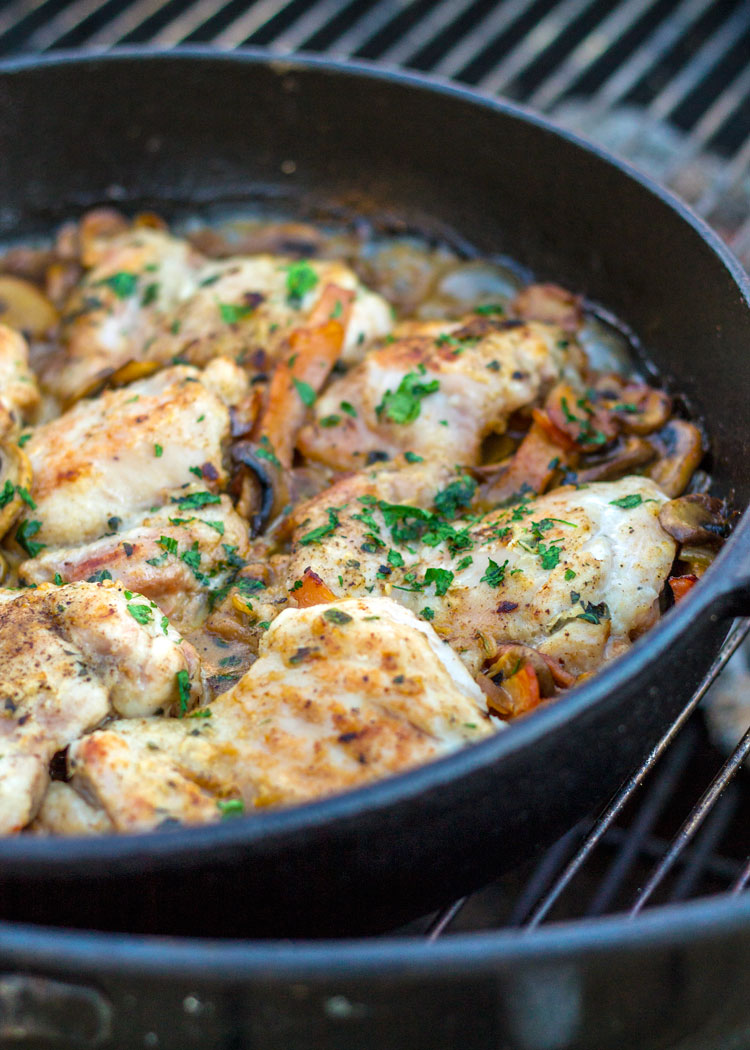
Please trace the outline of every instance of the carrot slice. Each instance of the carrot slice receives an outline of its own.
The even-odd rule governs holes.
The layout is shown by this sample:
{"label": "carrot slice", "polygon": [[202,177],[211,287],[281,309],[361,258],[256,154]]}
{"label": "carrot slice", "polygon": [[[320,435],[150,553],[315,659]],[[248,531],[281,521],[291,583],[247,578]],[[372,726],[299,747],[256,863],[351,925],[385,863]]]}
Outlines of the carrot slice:
{"label": "carrot slice", "polygon": [[698,580],[697,576],[691,574],[682,576],[669,578],[668,583],[671,589],[676,603],[683,599],[692,588]]}
{"label": "carrot slice", "polygon": [[302,586],[293,592],[299,608],[305,608],[324,603],[328,603],[336,599],[336,596],[324,582],[320,576],[308,567],[304,571],[302,579]]}
{"label": "carrot slice", "polygon": [[293,330],[289,337],[290,353],[288,358],[277,365],[270,385],[268,401],[260,423],[259,434],[267,438],[282,466],[290,468],[298,433],[305,419],[310,397],[320,391],[342,351],[354,293],[330,283],[325,289],[310,315],[308,325]]}

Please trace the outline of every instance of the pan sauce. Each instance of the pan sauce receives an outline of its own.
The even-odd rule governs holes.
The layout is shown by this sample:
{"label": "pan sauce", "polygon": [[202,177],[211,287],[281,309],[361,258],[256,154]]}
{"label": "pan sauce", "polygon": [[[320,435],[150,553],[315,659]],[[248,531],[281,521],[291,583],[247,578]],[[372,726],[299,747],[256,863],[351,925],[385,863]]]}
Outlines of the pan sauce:
{"label": "pan sauce", "polygon": [[[153,215],[129,222],[101,210],[62,230],[51,250],[14,249],[5,257],[2,406],[4,413],[2,532],[7,568],[0,618],[6,737],[0,825],[6,832],[91,833],[206,821],[331,793],[429,759],[499,729],[620,654],[699,578],[725,530],[723,507],[700,493],[702,442],[698,428],[672,415],[671,398],[635,377],[626,338],[585,309],[579,297],[553,285],[533,285],[507,261],[467,259],[416,239],[248,220],[172,238]],[[12,328],[31,336],[28,371],[25,345]]]}

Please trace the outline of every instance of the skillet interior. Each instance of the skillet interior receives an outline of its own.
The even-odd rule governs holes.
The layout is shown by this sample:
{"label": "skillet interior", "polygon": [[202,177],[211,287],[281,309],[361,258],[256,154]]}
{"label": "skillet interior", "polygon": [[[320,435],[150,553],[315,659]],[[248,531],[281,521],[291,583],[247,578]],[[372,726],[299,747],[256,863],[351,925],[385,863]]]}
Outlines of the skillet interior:
{"label": "skillet interior", "polygon": [[[483,253],[508,253],[543,279],[554,279],[602,303],[641,335],[650,357],[708,420],[717,488],[745,506],[750,482],[746,464],[750,429],[743,419],[750,387],[748,290],[741,275],[707,231],[619,166],[512,107],[480,101],[461,90],[321,61],[268,62],[263,55],[140,55],[13,64],[0,72],[0,239],[40,232],[93,204],[111,199],[126,209],[153,206],[166,215],[224,200],[278,199],[306,209],[316,202],[392,217],[429,231],[458,230]],[[478,884],[549,838],[607,795],[678,710],[711,659],[725,628],[718,616],[742,572],[748,526],[742,525],[697,592],[628,656],[575,694],[499,737],[447,760],[344,797],[226,825],[152,837],[54,842],[23,838],[0,842],[2,915],[107,928],[224,933],[330,932],[383,927]]]}

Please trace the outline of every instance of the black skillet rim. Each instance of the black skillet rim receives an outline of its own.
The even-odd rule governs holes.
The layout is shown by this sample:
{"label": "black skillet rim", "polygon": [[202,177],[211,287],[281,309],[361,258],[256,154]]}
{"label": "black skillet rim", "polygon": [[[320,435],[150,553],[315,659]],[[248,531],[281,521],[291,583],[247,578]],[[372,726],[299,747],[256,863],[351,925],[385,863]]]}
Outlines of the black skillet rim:
{"label": "black skillet rim", "polygon": [[[700,586],[632,648],[631,652],[555,704],[536,712],[510,730],[417,769],[328,799],[209,826],[172,830],[167,833],[45,840],[26,837],[0,839],[0,862],[6,875],[84,872],[92,861],[109,863],[110,871],[131,870],[134,860],[146,864],[151,871],[180,864],[186,870],[209,849],[215,858],[251,846],[261,838],[287,839],[316,822],[327,825],[349,821],[362,810],[386,810],[392,805],[464,778],[521,748],[532,747],[535,741],[586,714],[644,666],[658,661],[661,654],[676,643],[691,622],[701,616],[725,617],[734,612],[744,573],[750,574],[750,514],[745,513]],[[727,271],[746,305],[750,308],[750,278],[712,229],[671,193],[618,158],[519,105],[487,97],[443,79],[400,71],[363,61],[333,60],[314,55],[276,53],[256,48],[228,53],[197,47],[180,47],[172,50],[121,48],[102,53],[58,52],[49,56],[23,57],[0,62],[0,78],[63,65],[90,66],[122,62],[195,63],[271,66],[283,77],[297,68],[400,84],[408,88],[453,96],[470,104],[509,116],[563,139],[635,181],[690,226]]]}
{"label": "black skillet rim", "polygon": [[236,985],[248,982],[290,981],[323,982],[332,979],[393,979],[395,963],[401,976],[469,978],[473,974],[491,973],[498,963],[526,965],[584,956],[588,953],[620,955],[626,951],[690,950],[737,935],[750,938],[750,894],[741,899],[718,897],[658,906],[640,914],[634,922],[624,914],[554,923],[529,931],[504,929],[447,935],[435,942],[416,936],[307,941],[222,940],[79,930],[0,921],[0,968],[16,968],[28,973],[63,972],[67,978],[165,978]]}

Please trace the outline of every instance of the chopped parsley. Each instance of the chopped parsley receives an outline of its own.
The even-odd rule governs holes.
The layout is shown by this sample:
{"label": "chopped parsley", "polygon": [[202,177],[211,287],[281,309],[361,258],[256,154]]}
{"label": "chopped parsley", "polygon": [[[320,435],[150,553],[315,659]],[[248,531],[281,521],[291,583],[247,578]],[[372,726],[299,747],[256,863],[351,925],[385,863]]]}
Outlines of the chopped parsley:
{"label": "chopped parsley", "polygon": [[46,547],[46,544],[34,541],[30,538],[37,533],[41,527],[41,522],[36,520],[27,520],[22,522],[18,527],[15,534],[15,538],[24,551],[33,559],[39,552]]}
{"label": "chopped parsley", "polygon": [[331,414],[320,419],[319,422],[321,427],[326,428],[331,428],[339,425],[341,421],[341,417],[335,414]]}
{"label": "chopped parsley", "polygon": [[314,389],[306,382],[293,377],[293,384],[302,401],[307,407],[311,407],[314,403],[317,395]]}
{"label": "chopped parsley", "polygon": [[424,461],[422,457],[411,451],[405,451],[404,456],[405,460],[409,463],[420,463]]}
{"label": "chopped parsley", "polygon": [[161,458],[163,454],[163,447],[158,443],[154,445],[154,453],[156,458]]}
{"label": "chopped parsley", "polygon": [[348,614],[336,608],[329,608],[323,613],[323,617],[330,622],[339,625],[344,625],[349,623],[352,621],[352,617]]}
{"label": "chopped parsley", "polygon": [[420,612],[420,616],[421,616],[426,620],[431,622],[434,618],[435,614],[433,609],[429,606],[425,606]]}
{"label": "chopped parsley", "polygon": [[499,314],[501,315],[505,313],[504,307],[498,303],[490,303],[492,304],[479,305],[474,308],[475,313],[481,316],[485,316],[495,314]]}
{"label": "chopped parsley", "polygon": [[642,495],[633,493],[614,500],[610,501],[610,505],[616,506],[623,509],[631,509],[640,505],[643,502]]}
{"label": "chopped parsley", "polygon": [[537,551],[539,555],[542,569],[547,570],[553,569],[559,564],[560,555],[562,551],[562,547],[552,544],[548,547],[543,543],[537,543]]}
{"label": "chopped parsley", "polygon": [[58,586],[62,586],[64,583],[63,579],[59,572],[56,572],[54,576],[54,583]]}
{"label": "chopped parsley", "polygon": [[190,698],[191,689],[188,671],[184,669],[176,672],[176,681],[178,689],[181,716],[187,712]]}
{"label": "chopped parsley", "polygon": [[93,583],[97,583],[113,579],[111,573],[105,568],[96,572],[87,578],[87,582]]}
{"label": "chopped parsley", "polygon": [[135,293],[138,279],[136,275],[128,272],[120,271],[98,282],[101,285],[105,285],[112,289],[116,296],[121,299],[127,298]]}
{"label": "chopped parsley", "polygon": [[565,571],[564,577],[566,581],[570,581],[576,577],[576,572],[573,570],[568,568]]}
{"label": "chopped parsley", "polygon": [[473,564],[473,560],[472,556],[468,555],[460,560],[457,567],[458,571],[461,571],[467,568]]}
{"label": "chopped parsley", "polygon": [[403,567],[405,563],[401,554],[393,549],[390,549],[387,556],[387,560],[390,565],[394,567]]}
{"label": "chopped parsley", "polygon": [[485,582],[492,587],[499,587],[504,580],[506,570],[508,563],[508,559],[501,565],[497,564],[493,559],[488,559],[488,566],[479,582]]}
{"label": "chopped parsley", "polygon": [[327,508],[328,520],[328,524],[317,527],[301,537],[299,541],[302,546],[307,546],[314,543],[320,543],[322,539],[333,533],[340,523],[337,513],[338,508]]}
{"label": "chopped parsley", "polygon": [[10,480],[6,480],[3,488],[0,494],[0,508],[3,508],[9,504],[14,498],[16,491],[15,487]]}
{"label": "chopped parsley", "polygon": [[354,406],[350,402],[346,401],[341,401],[339,406],[342,411],[353,418],[357,418],[358,413]]}
{"label": "chopped parsley", "polygon": [[168,634],[169,625],[169,621],[166,615],[162,615],[160,622],[160,625],[164,635]]}
{"label": "chopped parsley", "polygon": [[581,606],[584,608],[584,612],[575,617],[594,624],[599,624],[601,620],[609,618],[609,611],[607,606],[604,602],[594,605],[590,602],[585,603],[581,602]]}
{"label": "chopped parsley", "polygon": [[216,805],[222,816],[222,819],[229,819],[244,815],[244,804],[242,799],[228,799],[226,800],[217,800]]}
{"label": "chopped parsley", "polygon": [[172,502],[178,504],[182,510],[197,509],[201,508],[207,505],[218,504],[221,502],[220,496],[206,491],[202,491],[179,497],[172,497]]}
{"label": "chopped parsley", "polygon": [[153,616],[151,608],[147,605],[132,603],[127,604],[127,610],[138,623],[144,625],[152,621]]}
{"label": "chopped parsley", "polygon": [[404,376],[395,392],[389,390],[385,393],[381,402],[376,408],[378,418],[384,415],[386,419],[398,424],[408,424],[413,422],[419,417],[421,410],[421,399],[439,390],[439,382],[436,378],[428,382],[422,382],[422,377],[426,375],[426,369],[424,365],[420,364],[417,372],[411,372]]}
{"label": "chopped parsley", "polygon": [[434,500],[435,507],[440,514],[450,518],[456,517],[460,509],[469,505],[477,488],[477,482],[468,475],[462,475],[458,480],[451,482],[448,486],[437,493]]}
{"label": "chopped parsley", "polygon": [[31,438],[33,436],[32,433],[28,433],[21,435],[18,439],[17,443],[18,447],[23,448],[25,445]]}
{"label": "chopped parsley", "polygon": [[219,302],[218,305],[220,315],[223,322],[229,325],[233,325],[246,318],[253,312],[256,306],[248,304],[236,304]]}
{"label": "chopped parsley", "polygon": [[153,303],[157,298],[159,290],[159,283],[152,283],[147,285],[142,296],[141,303],[144,307]]}
{"label": "chopped parsley", "polygon": [[454,578],[454,573],[448,570],[430,567],[426,570],[424,582],[427,587],[434,582],[435,586],[435,593],[436,597],[440,597],[446,594],[452,583]]}
{"label": "chopped parsley", "polygon": [[319,280],[318,275],[308,262],[301,260],[292,263],[286,267],[286,291],[289,304],[298,307],[306,294],[317,286]]}
{"label": "chopped parsley", "polygon": [[267,461],[280,468],[281,466],[280,462],[275,454],[272,444],[265,434],[260,439],[259,445],[255,451],[258,457]]}
{"label": "chopped parsley", "polygon": [[607,443],[606,435],[592,426],[590,417],[595,413],[588,398],[578,398],[577,404],[585,414],[583,418],[577,416],[571,411],[567,398],[563,397],[560,402],[565,417],[568,422],[578,424],[580,428],[575,440],[584,444],[602,445]]}

